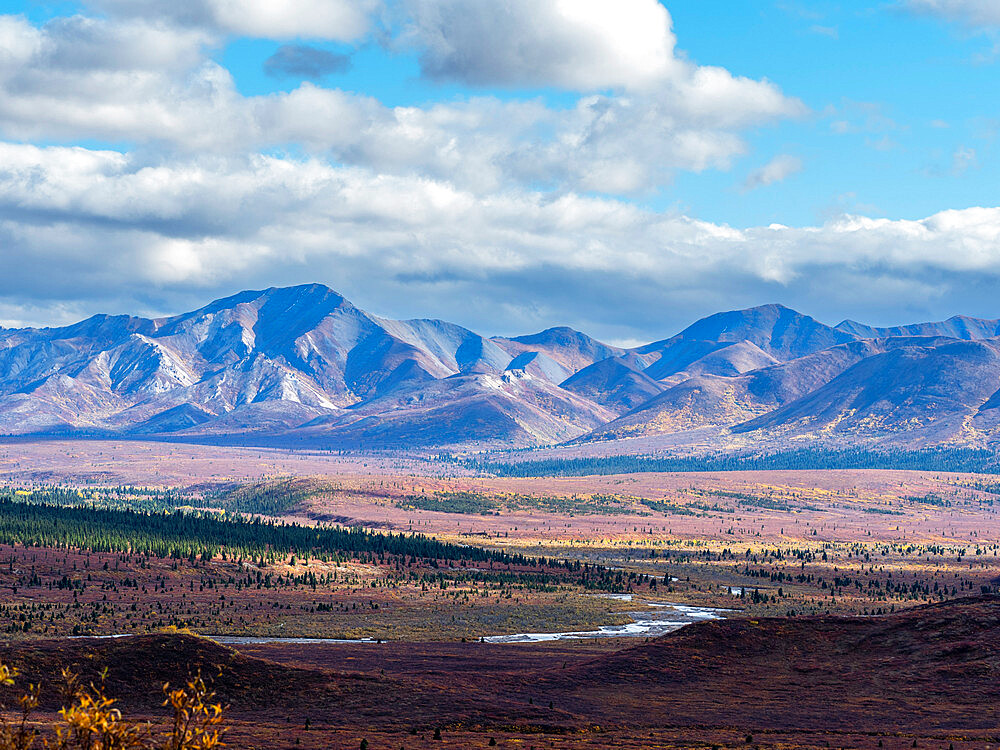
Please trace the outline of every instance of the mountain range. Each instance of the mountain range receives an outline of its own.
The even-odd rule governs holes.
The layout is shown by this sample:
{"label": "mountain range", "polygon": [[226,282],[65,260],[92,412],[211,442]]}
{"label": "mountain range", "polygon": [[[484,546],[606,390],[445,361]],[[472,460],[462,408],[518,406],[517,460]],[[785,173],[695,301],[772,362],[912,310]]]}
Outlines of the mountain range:
{"label": "mountain range", "polygon": [[0,329],[0,433],[11,435],[110,435],[198,441],[356,449],[450,448],[468,450],[643,440],[645,445],[710,446],[890,445],[913,448],[943,445],[988,447],[1000,442],[1000,321],[962,318],[881,329],[849,320],[832,327],[777,304],[710,315],[669,338],[627,350],[559,326],[521,337],[487,337],[440,319],[391,320],[365,312],[329,288],[316,284],[238,293],[188,313],[160,319],[99,315],[67,327]]}

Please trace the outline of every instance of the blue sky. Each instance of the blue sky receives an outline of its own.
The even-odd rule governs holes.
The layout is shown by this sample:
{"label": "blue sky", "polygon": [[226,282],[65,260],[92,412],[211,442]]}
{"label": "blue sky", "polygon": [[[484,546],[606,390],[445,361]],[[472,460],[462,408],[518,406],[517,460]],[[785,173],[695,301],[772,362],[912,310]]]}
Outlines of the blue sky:
{"label": "blue sky", "polygon": [[[680,48],[695,62],[723,66],[737,75],[769,79],[807,104],[812,113],[791,121],[748,132],[749,152],[733,169],[678,174],[672,183],[628,198],[659,209],[681,207],[700,218],[742,226],[775,222],[797,224],[821,222],[832,214],[859,206],[882,216],[917,219],[943,209],[977,205],[996,197],[998,164],[994,141],[1000,132],[1000,111],[989,113],[988,91],[1000,96],[1000,84],[990,36],[932,17],[909,14],[891,3],[709,2],[690,0],[668,4]],[[324,84],[368,94],[391,106],[418,106],[430,101],[459,99],[484,94],[484,88],[422,79],[416,53],[391,53],[372,42],[355,51],[350,43],[313,44],[318,48],[354,57],[351,70],[324,77]],[[283,44],[269,39],[232,40],[215,57],[234,73],[239,90],[248,96],[291,90],[301,84],[303,77],[267,75],[264,63]],[[750,173],[784,151],[803,160],[803,172],[766,190],[744,191],[741,186]],[[556,89],[487,88],[490,94],[510,99],[540,96],[552,106],[572,106],[574,94]],[[975,158],[959,172],[954,166],[955,153],[975,151]]]}
{"label": "blue sky", "polygon": [[0,2],[0,249],[12,271],[0,283],[0,325],[61,324],[98,311],[170,314],[242,288],[319,280],[380,315],[443,317],[487,333],[515,333],[565,322],[619,342],[655,339],[715,310],[781,301],[832,323],[850,317],[884,325],[963,314],[1000,318],[1000,199],[997,194],[1000,75],[1000,11],[978,0],[716,2],[707,0],[301,0],[278,5],[257,0],[96,0],[82,3]]}
{"label": "blue sky", "polygon": [[[710,61],[751,77],[766,77],[806,103],[814,115],[751,135],[752,151],[745,166],[757,164],[778,150],[798,154],[804,163],[802,172],[784,183],[740,197],[735,217],[721,214],[713,197],[725,184],[683,186],[699,198],[687,200],[699,216],[744,225],[752,223],[806,223],[823,221],[833,212],[856,209],[886,217],[918,219],[945,208],[962,208],[996,201],[997,152],[995,142],[999,121],[986,102],[1000,87],[991,38],[958,23],[943,23],[941,18],[910,14],[890,3],[733,3],[724,25],[713,27],[713,3],[681,2],[672,8],[676,29],[691,28],[695,33],[680,36],[694,59]],[[967,165],[956,171],[955,154],[976,152]],[[838,123],[847,123],[846,132],[838,132]]]}
{"label": "blue sky", "polygon": [[[660,210],[678,208],[708,220],[742,226],[774,223],[805,224],[823,221],[836,213],[859,208],[881,216],[918,219],[943,209],[979,205],[996,197],[997,151],[994,143],[1000,131],[1000,112],[989,113],[987,92],[1000,93],[992,36],[937,17],[907,13],[900,6],[885,2],[812,3],[796,2],[725,3],[689,0],[664,4],[672,15],[680,49],[694,62],[725,67],[735,74],[772,81],[810,107],[809,115],[747,132],[748,154],[731,169],[678,173],[671,182],[627,198]],[[389,106],[411,106],[483,95],[484,88],[423,79],[415,52],[390,52],[377,44],[312,43],[314,47],[353,57],[352,69],[324,77],[323,84],[370,94]],[[303,77],[267,75],[264,62],[283,44],[272,39],[234,39],[214,56],[234,74],[239,91],[251,96],[295,89]],[[791,153],[803,161],[802,172],[765,190],[744,191],[744,180],[778,153]],[[491,94],[507,99],[541,97],[552,106],[571,106],[576,95],[556,88],[485,88]],[[961,169],[956,169],[956,154],[968,154]]]}

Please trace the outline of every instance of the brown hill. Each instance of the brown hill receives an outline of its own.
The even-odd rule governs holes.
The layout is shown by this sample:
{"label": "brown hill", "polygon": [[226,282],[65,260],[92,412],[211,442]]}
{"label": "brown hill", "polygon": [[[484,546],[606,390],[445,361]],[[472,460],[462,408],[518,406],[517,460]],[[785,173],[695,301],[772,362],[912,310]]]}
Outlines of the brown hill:
{"label": "brown hill", "polygon": [[1000,596],[959,600],[880,617],[821,617],[725,620],[702,623],[682,629],[660,639],[605,656],[536,682],[538,695],[576,713],[605,722],[658,726],[739,727],[768,730],[947,731],[995,732],[1000,725],[1000,717],[982,707],[996,705],[1000,693]]}
{"label": "brown hill", "polygon": [[934,736],[985,740],[1000,733],[1000,719],[992,709],[1000,697],[1000,596],[962,599],[879,617],[820,617],[725,620],[696,624],[666,636],[618,651],[588,656],[587,646],[466,644],[344,644],[325,646],[276,646],[272,652],[290,665],[251,657],[187,636],[155,636],[116,640],[81,640],[10,645],[0,648],[0,658],[18,663],[31,680],[56,681],[60,663],[84,664],[89,676],[106,664],[112,667],[110,688],[126,698],[125,707],[151,707],[140,695],[157,695],[161,681],[180,679],[196,664],[215,678],[220,693],[244,720],[280,724],[289,711],[335,727],[475,727],[477,732],[502,733],[511,729],[577,734],[581,744],[565,743],[564,747],[611,745],[618,731],[658,736],[679,732],[687,740],[716,738],[727,732],[777,734],[792,738],[788,747],[821,744],[816,736],[827,734]]}

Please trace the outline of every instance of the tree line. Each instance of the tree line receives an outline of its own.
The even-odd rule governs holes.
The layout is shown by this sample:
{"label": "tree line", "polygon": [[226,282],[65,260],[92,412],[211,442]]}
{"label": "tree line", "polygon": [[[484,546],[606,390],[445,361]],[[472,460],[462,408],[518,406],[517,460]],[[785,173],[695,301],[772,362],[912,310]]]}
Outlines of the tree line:
{"label": "tree line", "polygon": [[990,450],[965,448],[934,448],[911,451],[873,450],[858,448],[831,449],[807,448],[767,453],[712,454],[692,457],[626,455],[574,458],[557,458],[523,461],[498,461],[486,459],[453,460],[466,467],[480,473],[503,477],[544,477],[602,475],[648,472],[674,472],[849,469],[915,470],[991,474],[1000,474],[1000,454]]}
{"label": "tree line", "polygon": [[80,549],[96,552],[129,553],[178,558],[211,557],[222,554],[243,558],[271,558],[277,553],[321,556],[356,555],[377,556],[392,555],[435,560],[495,561],[504,563],[529,564],[527,558],[477,547],[446,543],[418,534],[373,533],[363,529],[342,527],[313,527],[296,524],[240,518],[220,518],[212,515],[177,511],[157,512],[115,508],[94,508],[59,504],[63,490],[37,490],[25,494],[8,489],[0,491],[0,544]]}

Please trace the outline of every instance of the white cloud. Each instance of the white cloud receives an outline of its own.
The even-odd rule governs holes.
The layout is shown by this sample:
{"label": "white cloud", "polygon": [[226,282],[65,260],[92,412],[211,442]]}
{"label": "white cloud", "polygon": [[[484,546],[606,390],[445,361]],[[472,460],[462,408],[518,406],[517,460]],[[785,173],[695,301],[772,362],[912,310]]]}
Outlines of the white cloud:
{"label": "white cloud", "polygon": [[744,182],[743,187],[744,191],[748,191],[780,182],[792,175],[801,171],[803,166],[802,159],[791,155],[779,155],[762,167],[751,172]]}
{"label": "white cloud", "polygon": [[950,20],[962,22],[971,26],[992,27],[1000,26],[1000,4],[992,0],[905,0],[906,7],[917,12],[933,14]]}
{"label": "white cloud", "polygon": [[943,212],[916,222],[843,216],[816,227],[773,226],[738,229],[680,216],[646,211],[624,202],[566,194],[554,199],[518,189],[482,197],[442,181],[331,166],[318,160],[294,161],[273,157],[193,158],[166,166],[146,164],[134,156],[108,151],[2,144],[0,150],[0,253],[16,260],[0,279],[0,309],[5,319],[38,320],[40,300],[81,312],[150,310],[174,312],[237,289],[309,281],[325,282],[376,312],[400,316],[429,315],[451,319],[489,332],[526,330],[540,324],[570,323],[603,335],[647,339],[668,334],[700,313],[775,299],[819,315],[883,318],[919,298],[930,315],[989,310],[1000,275],[1000,208],[980,208]]}
{"label": "white cloud", "polygon": [[[936,249],[923,249],[919,235],[900,241],[901,226],[738,229],[582,194],[622,195],[654,190],[680,170],[728,169],[746,150],[742,131],[806,111],[773,84],[690,62],[677,52],[668,13],[656,0],[504,0],[413,0],[406,42],[423,49],[426,74],[472,83],[563,88],[580,93],[572,104],[552,107],[542,98],[477,97],[393,108],[371,97],[309,84],[268,96],[242,96],[228,71],[208,56],[229,35],[366,40],[379,4],[336,0],[298,0],[291,4],[194,0],[169,4],[147,0],[101,0],[106,17],[73,16],[36,26],[21,18],[0,15],[0,257],[0,319],[30,321],[93,312],[174,312],[236,289],[321,280],[386,315],[438,315],[488,330],[522,331],[537,324],[569,322],[618,338],[651,338],[692,317],[690,305],[706,309],[769,298],[773,294],[815,296],[811,279],[871,274],[885,252],[945,253],[913,266],[905,255],[893,258],[886,272],[902,279],[899,290],[925,283],[928,268],[962,274],[953,253],[969,259],[976,232],[926,226]],[[758,186],[776,181],[800,166],[781,156],[752,178]],[[129,146],[114,148],[38,147],[9,141],[79,142],[84,139]],[[304,157],[263,156],[287,151]]]}
{"label": "white cloud", "polygon": [[580,90],[649,85],[673,76],[680,65],[673,54],[675,41],[668,12],[657,0],[510,0],[501,3],[489,0],[409,0],[405,4],[411,26],[403,38],[420,50],[424,72],[433,77],[459,80],[476,85],[543,86],[553,85]]}
{"label": "white cloud", "polygon": [[965,146],[960,146],[954,152],[952,158],[952,174],[956,176],[960,176],[969,170],[978,167],[978,159],[976,150]]}
{"label": "white cloud", "polygon": [[329,151],[338,161],[395,173],[418,173],[478,190],[490,190],[508,184],[528,184],[609,193],[628,193],[646,190],[669,181],[674,171],[725,168],[746,149],[738,131],[751,124],[767,122],[798,110],[767,84],[734,85],[728,74],[703,67],[697,93],[661,99],[630,95],[582,97],[572,109],[550,109],[537,100],[504,102],[491,97],[479,97],[463,102],[416,107],[387,108],[369,98],[306,85],[288,94],[259,99],[252,105],[261,144],[289,141],[305,144],[315,152]]}
{"label": "white cloud", "polygon": [[372,28],[372,17],[381,7],[380,0],[172,0],[96,0],[92,4],[117,16],[167,21],[175,25],[196,27],[220,33],[281,40],[305,38],[353,41],[364,36]]}
{"label": "white cloud", "polygon": [[242,128],[231,119],[241,114],[234,105],[239,101],[227,71],[205,59],[202,48],[212,40],[204,31],[153,25],[142,20],[112,22],[78,16],[55,19],[38,29],[20,17],[0,16],[0,49],[7,51],[0,59],[0,129],[8,137],[23,139],[88,139],[184,142],[187,148],[196,148]]}
{"label": "white cloud", "polygon": [[787,97],[770,82],[738,77],[723,68],[695,65],[676,53],[670,15],[658,0],[509,0],[502,3],[482,0],[408,0],[409,26],[401,38],[420,52],[423,72],[430,77],[460,81],[467,84],[519,87],[556,87],[588,93],[612,89],[629,93],[622,106],[650,119],[659,119],[668,130],[672,123],[700,124],[707,128],[736,128],[773,119],[801,115],[807,110],[800,101]]}
{"label": "white cloud", "polygon": [[240,96],[228,71],[203,56],[213,37],[206,32],[137,20],[97,20],[76,16],[35,28],[22,19],[0,16],[0,40],[9,39],[6,58],[0,59],[0,137],[73,141],[81,138],[152,145],[169,153],[244,153],[291,144],[342,163],[368,167],[391,174],[418,174],[479,191],[520,184],[617,194],[647,191],[669,181],[676,170],[726,169],[745,149],[740,130],[800,112],[802,107],[769,83],[735,78],[722,68],[684,66],[685,74],[650,92],[584,95],[573,108],[547,108],[541,100],[501,101],[491,97],[423,106],[390,108],[369,97],[305,84],[288,93],[254,97]]}

